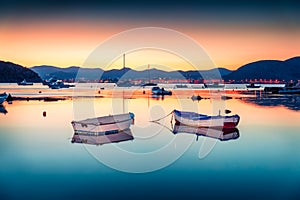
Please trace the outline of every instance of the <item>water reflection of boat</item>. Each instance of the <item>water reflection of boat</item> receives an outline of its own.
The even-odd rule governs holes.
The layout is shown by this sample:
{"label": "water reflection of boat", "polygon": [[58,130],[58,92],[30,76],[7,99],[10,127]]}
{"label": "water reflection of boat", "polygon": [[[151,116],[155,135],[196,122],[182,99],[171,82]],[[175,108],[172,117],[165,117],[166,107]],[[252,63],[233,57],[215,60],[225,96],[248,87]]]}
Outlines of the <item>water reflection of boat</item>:
{"label": "water reflection of boat", "polygon": [[79,121],[72,121],[71,123],[75,132],[87,135],[107,135],[112,134],[128,129],[133,122],[134,120],[134,114],[132,113],[128,113],[124,114],[112,115],[94,118],[91,118]]}
{"label": "water reflection of boat", "polygon": [[211,116],[200,114],[193,112],[187,112],[175,110],[173,111],[174,115],[175,121],[177,125],[181,124],[189,126],[198,127],[216,127],[229,128],[233,128],[237,126],[239,122],[240,118],[238,115],[225,116],[219,115],[215,116]]}
{"label": "water reflection of boat", "polygon": [[164,100],[165,99],[164,95],[156,95],[152,94],[151,97],[152,99],[159,100]]}
{"label": "water reflection of boat", "polygon": [[6,109],[3,105],[0,105],[0,113],[6,114],[7,113],[8,113]]}
{"label": "water reflection of boat", "polygon": [[28,82],[24,79],[23,81],[16,83],[19,85],[25,86],[29,85],[33,85],[33,83],[32,82]]}
{"label": "water reflection of boat", "polygon": [[127,129],[120,132],[112,134],[106,135],[90,135],[77,133],[75,132],[72,138],[71,142],[74,143],[82,143],[87,144],[100,145],[110,143],[114,143],[126,141],[131,140],[135,139],[134,138],[130,129]]}
{"label": "water reflection of boat", "polygon": [[239,130],[236,128],[221,129],[211,128],[200,128],[183,125],[175,125],[173,129],[173,133],[175,134],[180,133],[188,133],[195,134],[198,136],[204,136],[213,138],[218,139],[222,141],[225,141],[239,138],[240,134],[239,135]]}

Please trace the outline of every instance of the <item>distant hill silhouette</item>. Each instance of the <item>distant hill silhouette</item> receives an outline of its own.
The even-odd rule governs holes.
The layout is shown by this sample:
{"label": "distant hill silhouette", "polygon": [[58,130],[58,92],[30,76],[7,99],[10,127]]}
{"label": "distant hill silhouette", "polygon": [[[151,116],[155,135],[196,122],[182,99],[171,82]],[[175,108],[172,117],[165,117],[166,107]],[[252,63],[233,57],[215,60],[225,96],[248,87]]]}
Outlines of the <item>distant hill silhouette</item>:
{"label": "distant hill silhouette", "polygon": [[251,63],[245,65],[241,67],[229,74],[223,77],[226,81],[231,80],[242,81],[240,80],[251,79],[265,79],[269,80],[270,79],[275,80],[275,79],[288,81],[291,80],[299,80],[300,78],[300,57],[295,57],[284,61],[274,60],[264,60]]}
{"label": "distant hill silhouette", "polygon": [[[104,71],[99,68],[86,68],[74,67],[62,68],[51,66],[43,66],[37,66],[30,68],[34,71],[40,75],[44,79],[48,79],[52,77],[55,77],[59,79],[75,79],[75,78],[79,79],[94,80],[104,79],[143,79],[148,80],[150,75],[150,79],[168,78],[166,79],[198,79],[202,77],[202,76],[206,77],[210,77],[212,79],[218,78],[221,76],[225,76],[233,71],[223,68],[217,68],[209,70],[193,71],[170,71],[170,72],[157,69],[153,68],[149,70],[138,71],[128,68],[128,67],[120,69],[115,69]],[[77,74],[79,69],[81,73]]]}
{"label": "distant hill silhouette", "polygon": [[[98,68],[82,68],[75,66],[70,67],[66,68],[61,68],[53,66],[41,65],[43,66],[37,66],[30,68],[34,71],[39,74],[42,79],[48,79],[52,77],[56,77],[58,79],[63,79],[61,80],[68,79],[73,79],[77,78],[80,79],[84,78],[88,80],[92,80],[99,79],[99,74],[103,73],[103,70]],[[80,68],[80,77],[77,77],[78,71]]]}
{"label": "distant hill silhouette", "polygon": [[219,78],[227,75],[231,73],[232,71],[225,68],[213,68],[215,69],[206,70],[202,70],[196,71],[198,70],[188,71],[177,71],[180,72],[185,78],[189,79],[187,78],[195,79],[199,79],[199,74],[200,76],[200,78],[209,79],[219,79]]}
{"label": "distant hill silhouette", "polygon": [[3,83],[11,83],[20,82],[26,79],[27,82],[40,82],[42,81],[38,74],[30,69],[17,64],[15,64],[11,62],[0,61],[0,82]]}
{"label": "distant hill silhouette", "polygon": [[0,61],[0,82],[19,82],[25,79],[31,82],[41,82],[41,78],[46,79],[53,77],[64,80],[64,79],[71,80],[69,79],[99,80],[100,78],[103,80],[117,81],[121,79],[139,79],[147,81],[149,78],[154,79],[191,79],[198,80],[202,78],[209,79],[218,79],[220,74],[225,81],[232,80],[239,82],[242,80],[250,79],[283,80],[287,81],[292,80],[300,80],[300,57],[295,57],[284,61],[274,60],[262,60],[247,64],[233,71],[223,68],[217,68],[209,70],[202,70],[198,71],[196,70],[184,71],[180,70],[174,71],[166,71],[153,68],[149,70],[138,71],[129,68],[115,69],[105,71],[99,68],[82,68],[75,66],[65,68],[61,68],[53,66],[41,65],[43,66],[36,66],[29,69],[13,63],[9,62]]}

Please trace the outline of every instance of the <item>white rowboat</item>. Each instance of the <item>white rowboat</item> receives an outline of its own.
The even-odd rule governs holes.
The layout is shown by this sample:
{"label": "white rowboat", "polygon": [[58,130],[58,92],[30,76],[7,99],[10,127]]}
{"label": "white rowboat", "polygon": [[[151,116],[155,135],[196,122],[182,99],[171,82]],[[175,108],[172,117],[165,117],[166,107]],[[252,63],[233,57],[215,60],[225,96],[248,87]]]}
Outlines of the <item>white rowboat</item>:
{"label": "white rowboat", "polygon": [[96,135],[106,135],[110,134],[117,133],[124,130],[129,129],[130,125],[134,122],[134,114],[132,113],[125,113],[127,114],[122,114],[105,116],[96,118],[91,118],[79,121],[72,121],[71,123],[75,132],[75,133],[79,134]]}
{"label": "white rowboat", "polygon": [[239,122],[240,118],[238,115],[226,116],[216,115],[218,116],[211,116],[200,114],[193,112],[186,112],[175,110],[173,111],[176,124],[179,125],[181,124],[194,127],[216,127],[229,128],[233,128],[237,126]]}

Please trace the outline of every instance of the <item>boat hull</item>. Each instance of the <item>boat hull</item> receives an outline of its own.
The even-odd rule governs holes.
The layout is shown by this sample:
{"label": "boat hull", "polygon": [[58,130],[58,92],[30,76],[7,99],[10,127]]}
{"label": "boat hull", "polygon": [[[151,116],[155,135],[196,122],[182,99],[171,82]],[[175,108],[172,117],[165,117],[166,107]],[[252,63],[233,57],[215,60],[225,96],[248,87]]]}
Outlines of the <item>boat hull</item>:
{"label": "boat hull", "polygon": [[78,121],[72,121],[71,123],[73,128],[75,132],[79,134],[96,135],[107,135],[117,133],[124,130],[129,129],[129,128],[132,123],[134,119],[132,112],[127,114],[113,115],[109,116],[94,118]]}
{"label": "boat hull", "polygon": [[19,82],[17,83],[18,85],[27,86],[33,85],[33,82],[26,82],[26,80],[21,81],[23,82]]}
{"label": "boat hull", "polygon": [[175,110],[174,111],[174,115],[175,121],[177,125],[185,125],[193,127],[216,127],[229,128],[233,128],[237,126],[239,122],[240,118],[238,115],[226,116],[211,116],[203,115],[192,112],[182,112]]}
{"label": "boat hull", "polygon": [[172,95],[172,92],[170,91],[163,91],[165,92],[159,91],[152,91],[152,94],[155,95]]}
{"label": "boat hull", "polygon": [[225,87],[225,85],[224,84],[220,84],[214,83],[216,84],[204,84],[204,87],[208,89],[213,89],[216,88],[214,89],[219,88],[220,89]]}
{"label": "boat hull", "polygon": [[253,88],[251,89],[255,88],[253,89],[257,88],[261,88],[261,86],[245,86],[250,89]]}
{"label": "boat hull", "polygon": [[18,83],[18,85],[25,86],[30,86],[34,84],[32,83]]}

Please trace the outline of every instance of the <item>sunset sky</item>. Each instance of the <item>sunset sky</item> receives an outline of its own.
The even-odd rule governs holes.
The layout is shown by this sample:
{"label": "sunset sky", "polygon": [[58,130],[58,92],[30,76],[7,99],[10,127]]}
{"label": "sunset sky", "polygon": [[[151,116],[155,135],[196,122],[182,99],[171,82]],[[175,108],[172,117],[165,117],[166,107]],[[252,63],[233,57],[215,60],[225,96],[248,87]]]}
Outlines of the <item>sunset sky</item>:
{"label": "sunset sky", "polygon": [[[225,67],[229,69],[235,69],[247,63],[263,59],[276,59],[283,60],[300,55],[300,14],[299,10],[300,4],[295,1],[278,1],[262,4],[257,1],[247,1],[237,4],[232,1],[207,1],[195,2],[185,1],[178,3],[153,1],[149,2],[131,1],[125,3],[115,2],[98,3],[94,1],[64,1],[64,3],[53,3],[49,0],[43,1],[28,1],[14,0],[1,3],[0,13],[0,60],[15,62],[24,66],[51,65],[62,67],[75,66],[81,66],[93,50],[104,41],[114,35],[132,28],[145,27],[162,27],[176,30],[194,39],[205,50],[217,67]],[[152,52],[152,62],[167,65],[176,65],[175,68],[190,69],[174,55],[162,55],[158,52]],[[134,67],[144,65],[148,62],[149,51],[128,55],[127,61],[127,67]],[[113,68],[120,66],[121,59]]]}

